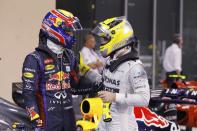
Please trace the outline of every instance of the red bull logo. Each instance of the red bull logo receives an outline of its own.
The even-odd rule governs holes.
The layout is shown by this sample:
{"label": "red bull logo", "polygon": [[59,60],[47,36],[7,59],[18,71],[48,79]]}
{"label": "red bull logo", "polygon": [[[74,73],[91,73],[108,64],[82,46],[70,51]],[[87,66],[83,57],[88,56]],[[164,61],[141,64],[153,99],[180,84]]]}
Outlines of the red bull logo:
{"label": "red bull logo", "polygon": [[[55,90],[66,89],[71,87],[69,82],[65,82],[64,80],[69,79],[70,75],[69,77],[69,74],[62,71],[61,71],[59,72],[58,72],[54,74],[51,75],[49,79],[49,82],[46,83],[46,90]],[[55,83],[51,83],[51,81],[55,81]],[[63,82],[60,82],[61,81]]]}
{"label": "red bull logo", "polygon": [[148,126],[153,126],[157,127],[164,128],[169,126],[169,122],[164,118],[160,116],[159,116],[155,113],[150,110],[150,109],[143,107],[134,107],[134,112],[136,119],[136,120],[141,121],[142,121]]}

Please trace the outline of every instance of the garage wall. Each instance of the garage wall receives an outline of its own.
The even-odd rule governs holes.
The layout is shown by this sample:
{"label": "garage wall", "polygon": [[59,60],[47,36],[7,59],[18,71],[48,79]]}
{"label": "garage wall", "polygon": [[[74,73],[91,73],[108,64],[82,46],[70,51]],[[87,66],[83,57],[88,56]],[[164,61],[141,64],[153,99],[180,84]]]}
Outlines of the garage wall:
{"label": "garage wall", "polygon": [[0,3],[0,97],[2,97],[9,100],[12,100],[11,93],[11,88],[12,82],[16,82],[21,81],[21,70],[23,61],[26,54],[34,50],[35,46],[37,46],[38,42],[38,34],[41,22],[43,17],[47,11],[53,8],[55,8],[55,1],[53,0],[1,0]]}

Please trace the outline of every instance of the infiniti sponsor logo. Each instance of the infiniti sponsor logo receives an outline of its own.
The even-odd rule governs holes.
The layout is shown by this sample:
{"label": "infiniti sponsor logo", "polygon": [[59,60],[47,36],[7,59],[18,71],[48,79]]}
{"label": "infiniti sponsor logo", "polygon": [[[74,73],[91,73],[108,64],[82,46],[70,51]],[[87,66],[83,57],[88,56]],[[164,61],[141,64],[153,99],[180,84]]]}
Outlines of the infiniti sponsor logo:
{"label": "infiniti sponsor logo", "polygon": [[64,100],[67,96],[67,94],[64,90],[63,92],[56,92],[54,95],[55,98],[60,99],[61,99],[61,96]]}

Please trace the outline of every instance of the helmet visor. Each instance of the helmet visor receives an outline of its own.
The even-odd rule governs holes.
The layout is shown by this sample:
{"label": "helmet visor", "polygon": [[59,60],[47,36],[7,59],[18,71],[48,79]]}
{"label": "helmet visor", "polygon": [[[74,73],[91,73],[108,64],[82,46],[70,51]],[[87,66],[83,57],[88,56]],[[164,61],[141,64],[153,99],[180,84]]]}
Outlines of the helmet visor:
{"label": "helmet visor", "polygon": [[74,31],[78,30],[82,30],[83,29],[78,18],[76,17],[74,17],[74,19],[72,27]]}
{"label": "helmet visor", "polygon": [[99,24],[99,25],[95,27],[92,31],[92,34],[96,36],[96,37],[99,41],[101,45],[104,45],[110,41],[110,35],[109,31],[103,28],[101,24]]}
{"label": "helmet visor", "polygon": [[67,23],[62,23],[62,27],[65,32],[73,32],[78,30],[82,30],[83,29],[78,18],[77,17],[73,17],[75,18],[71,20]]}

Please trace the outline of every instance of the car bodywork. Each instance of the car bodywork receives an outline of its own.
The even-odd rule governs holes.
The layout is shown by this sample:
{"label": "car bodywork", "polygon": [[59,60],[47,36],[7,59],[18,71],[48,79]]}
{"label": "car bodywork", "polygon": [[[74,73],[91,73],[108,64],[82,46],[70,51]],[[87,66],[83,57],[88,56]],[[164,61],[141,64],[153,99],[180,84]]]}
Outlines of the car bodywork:
{"label": "car bodywork", "polygon": [[166,83],[165,79],[164,81],[161,82],[163,86],[164,89],[159,91],[158,89],[157,93],[161,95],[157,96],[156,97],[152,95],[151,102],[151,109],[155,111],[158,114],[162,115],[164,111],[164,107],[165,103],[172,103],[176,104],[177,114],[177,123],[180,125],[186,126],[188,128],[197,127],[197,82],[195,81],[187,81],[181,80],[183,81],[177,81],[174,83],[172,88],[167,88]]}
{"label": "car bodywork", "polygon": [[[22,125],[25,125],[26,129],[31,130],[32,128],[29,120],[28,119],[27,115],[24,109],[2,98],[0,98],[0,129],[1,131],[6,130],[6,131],[13,130],[13,127],[12,127],[15,122],[22,123]],[[24,127],[18,125],[18,129],[19,127],[21,130],[25,127],[23,126]]]}

